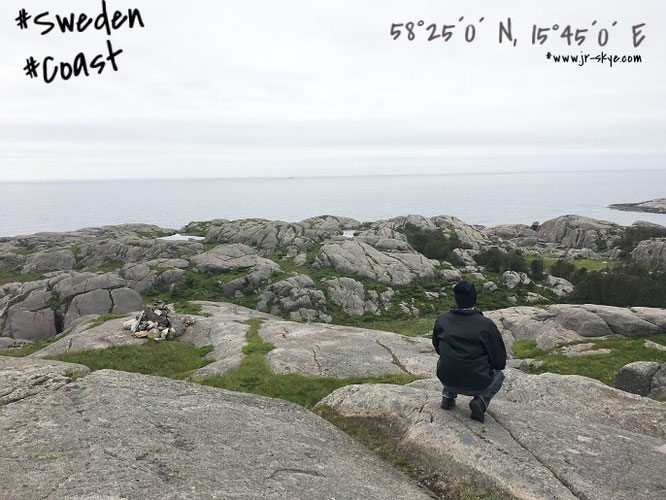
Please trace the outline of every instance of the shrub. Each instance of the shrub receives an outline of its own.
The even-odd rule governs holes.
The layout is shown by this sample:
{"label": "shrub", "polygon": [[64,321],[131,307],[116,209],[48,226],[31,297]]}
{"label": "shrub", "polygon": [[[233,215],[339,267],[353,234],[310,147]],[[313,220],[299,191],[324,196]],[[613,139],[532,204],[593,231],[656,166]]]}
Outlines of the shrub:
{"label": "shrub", "polygon": [[666,228],[658,226],[632,226],[625,229],[623,236],[618,245],[621,250],[621,257],[624,259],[629,258],[630,254],[636,247],[640,241],[661,237],[666,237]]}
{"label": "shrub", "polygon": [[533,260],[530,264],[530,273],[533,280],[537,281],[541,281],[545,278],[544,272],[545,264],[543,258],[538,258]]}
{"label": "shrub", "polygon": [[503,252],[497,248],[494,247],[483,251],[478,254],[475,259],[479,264],[484,266],[492,272],[498,273],[506,271],[527,272],[528,265],[522,254],[518,251]]}
{"label": "shrub", "polygon": [[550,270],[552,275],[558,277],[563,278],[571,282],[576,271],[576,269],[574,264],[564,259],[560,259],[553,263]]}
{"label": "shrub", "polygon": [[574,278],[575,289],[572,298],[576,303],[591,303],[624,307],[642,306],[666,308],[666,272],[651,273],[643,266],[636,264],[629,264],[622,266],[618,266],[607,272],[597,271],[576,274]]}
{"label": "shrub", "polygon": [[417,251],[429,258],[439,260],[450,260],[452,257],[452,251],[458,248],[467,248],[469,247],[461,242],[455,231],[445,232],[439,229],[433,230],[428,230],[420,228],[412,224],[405,224],[404,233],[410,245]]}

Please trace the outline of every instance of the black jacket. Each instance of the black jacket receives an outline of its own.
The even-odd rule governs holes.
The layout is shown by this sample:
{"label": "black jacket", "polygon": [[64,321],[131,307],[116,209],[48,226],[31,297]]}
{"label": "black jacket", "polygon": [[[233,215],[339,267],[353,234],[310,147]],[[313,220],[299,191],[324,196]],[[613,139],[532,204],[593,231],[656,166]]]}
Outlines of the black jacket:
{"label": "black jacket", "polygon": [[489,386],[494,375],[494,371],[504,369],[506,364],[506,349],[499,330],[492,320],[483,316],[481,312],[473,310],[454,309],[439,315],[434,326],[432,340],[435,349],[440,356],[437,366],[437,376],[443,384],[452,387],[473,391],[482,390]]}

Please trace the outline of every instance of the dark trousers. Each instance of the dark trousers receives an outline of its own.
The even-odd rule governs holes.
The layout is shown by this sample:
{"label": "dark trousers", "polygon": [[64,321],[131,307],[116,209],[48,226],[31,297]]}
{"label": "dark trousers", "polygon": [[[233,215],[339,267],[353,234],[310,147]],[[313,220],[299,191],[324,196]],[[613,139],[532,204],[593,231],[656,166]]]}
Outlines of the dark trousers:
{"label": "dark trousers", "polygon": [[497,393],[503,385],[504,377],[503,371],[497,370],[489,386],[483,390],[477,391],[472,391],[461,388],[444,385],[443,386],[442,394],[444,398],[455,399],[459,393],[460,394],[471,396],[478,396],[483,402],[487,410],[491,400]]}

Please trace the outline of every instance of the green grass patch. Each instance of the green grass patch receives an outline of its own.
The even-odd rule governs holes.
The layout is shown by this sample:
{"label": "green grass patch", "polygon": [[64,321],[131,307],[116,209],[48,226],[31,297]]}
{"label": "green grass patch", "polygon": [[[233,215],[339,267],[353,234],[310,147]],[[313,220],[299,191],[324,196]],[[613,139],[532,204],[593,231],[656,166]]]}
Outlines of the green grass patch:
{"label": "green grass patch", "polygon": [[0,286],[9,283],[23,283],[42,279],[44,271],[39,271],[27,274],[21,274],[20,270],[22,266],[12,268],[8,268],[0,269]]}
{"label": "green grass patch", "polygon": [[238,369],[231,373],[209,377],[200,381],[202,384],[234,391],[257,394],[287,400],[310,409],[323,398],[338,388],[351,384],[372,383],[386,383],[405,384],[420,378],[409,374],[386,375],[371,377],[353,377],[342,379],[327,377],[307,377],[295,374],[281,375],[275,374],[265,360],[263,356],[273,348],[272,344],[264,342],[258,333],[263,320],[254,319],[250,322],[250,328],[246,336],[248,343],[242,350],[246,355]]}
{"label": "green grass patch", "polygon": [[36,341],[32,343],[27,344],[20,348],[16,349],[8,349],[0,350],[0,355],[4,356],[15,357],[24,357],[39,351],[56,341],[59,337],[51,339]]}
{"label": "green grass patch", "polygon": [[10,349],[0,350],[0,355],[12,357],[24,357],[39,351],[67,335],[73,330],[71,328],[50,339],[40,340],[27,344],[20,348],[16,349]]}
{"label": "green grass patch", "polygon": [[111,320],[116,319],[123,318],[127,316],[127,314],[108,313],[100,316],[91,322],[90,321],[91,328],[99,326]]}
{"label": "green grass patch", "polygon": [[208,317],[213,315],[209,313],[202,312],[202,305],[187,301],[181,301],[174,303],[174,309],[176,313],[181,314],[194,315],[198,315]]}
{"label": "green grass patch", "polygon": [[534,358],[544,354],[544,351],[537,347],[537,344],[535,340],[518,340],[512,345],[512,349],[516,357],[520,359],[530,358]]}
{"label": "green grass patch", "polygon": [[104,369],[110,369],[166,377],[174,379],[185,379],[194,371],[210,363],[211,362],[203,358],[214,349],[211,345],[199,348],[187,343],[174,341],[154,342],[150,341],[140,345],[130,346],[120,346],[99,350],[92,350],[59,355],[52,358],[57,360],[81,364],[89,367],[92,371]]}
{"label": "green grass patch", "polygon": [[592,338],[569,344],[592,343],[596,345],[591,349],[610,349],[612,353],[598,355],[574,357],[567,357],[558,349],[548,352],[544,352],[537,348],[535,341],[519,341],[513,344],[514,352],[518,358],[533,358],[544,363],[539,367],[530,367],[530,372],[539,374],[548,372],[569,375],[581,375],[595,379],[612,386],[615,374],[623,366],[634,361],[652,361],[664,364],[666,360],[666,352],[644,346],[646,339],[666,346],[666,335],[661,334],[637,338],[612,337],[614,338],[596,340]]}

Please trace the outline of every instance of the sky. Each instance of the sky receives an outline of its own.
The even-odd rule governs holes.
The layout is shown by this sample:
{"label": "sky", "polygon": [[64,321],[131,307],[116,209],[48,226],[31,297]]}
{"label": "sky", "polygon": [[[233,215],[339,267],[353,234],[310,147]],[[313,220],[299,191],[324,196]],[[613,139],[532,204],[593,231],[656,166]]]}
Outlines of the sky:
{"label": "sky", "polygon": [[[82,12],[95,16],[101,12],[101,0],[3,0],[0,9],[0,181],[85,179],[426,174],[466,172],[666,168],[666,64],[666,4],[662,0],[452,1],[341,0],[334,2],[295,0],[108,0],[109,11],[139,8],[146,27],[112,32],[52,33],[42,36],[34,24],[21,31],[14,21],[22,7],[32,14]],[[50,83],[27,77],[22,70],[28,57],[72,60],[79,51],[91,58],[106,50],[107,38],[119,50],[118,71]],[[568,47],[563,39],[552,36],[544,46],[531,45],[531,27],[557,24],[590,29],[585,45]],[[424,27],[415,27],[416,40],[391,39],[391,24],[411,21],[455,25],[451,41],[428,41]],[[642,64],[558,64],[545,58],[547,54],[605,53],[643,56]],[[499,43],[499,22],[511,17],[516,44]],[[631,26],[644,23],[645,42],[633,48]],[[600,27],[609,27],[609,43],[601,49],[596,41]],[[477,27],[474,42],[466,43],[463,32],[471,22]]]}

